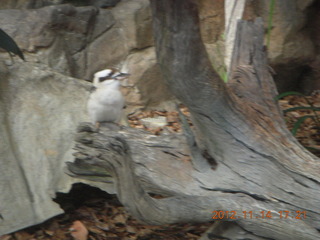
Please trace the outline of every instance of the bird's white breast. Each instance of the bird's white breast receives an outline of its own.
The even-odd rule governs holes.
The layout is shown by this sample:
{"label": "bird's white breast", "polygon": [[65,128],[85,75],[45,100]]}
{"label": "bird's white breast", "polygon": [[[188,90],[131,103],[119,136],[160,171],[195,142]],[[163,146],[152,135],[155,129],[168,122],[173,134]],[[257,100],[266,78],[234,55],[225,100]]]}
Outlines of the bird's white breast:
{"label": "bird's white breast", "polygon": [[122,110],[124,106],[124,99],[118,87],[112,86],[100,86],[91,94],[88,103],[88,112],[93,123],[100,122],[119,122],[122,114]]}

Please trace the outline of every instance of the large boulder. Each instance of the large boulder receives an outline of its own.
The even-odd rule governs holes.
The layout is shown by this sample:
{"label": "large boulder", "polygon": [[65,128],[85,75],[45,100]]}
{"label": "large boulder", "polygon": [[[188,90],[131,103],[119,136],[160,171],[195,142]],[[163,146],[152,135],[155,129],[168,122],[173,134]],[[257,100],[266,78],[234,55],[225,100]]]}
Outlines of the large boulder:
{"label": "large boulder", "polygon": [[[67,192],[73,183],[78,182],[64,174],[65,162],[72,161],[74,133],[79,122],[87,121],[86,102],[91,84],[60,74],[45,66],[19,62],[8,68],[5,64],[0,64],[0,131],[1,135],[0,148],[0,200],[1,204],[0,235],[39,223],[62,212],[58,205],[52,201],[56,192]],[[111,192],[112,188],[104,184],[99,186]]]}
{"label": "large boulder", "polygon": [[[34,10],[24,9],[25,10],[14,9],[0,10],[0,22],[3,30],[15,39],[21,49],[25,51],[27,61],[44,63],[60,73],[73,75],[72,72],[75,67],[73,56],[86,47],[87,43],[88,27],[88,22],[92,21],[98,10],[93,7],[82,7],[76,8],[70,5],[57,5]],[[106,28],[109,26],[106,23]]]}
{"label": "large boulder", "polygon": [[165,102],[173,99],[173,95],[170,92],[163,79],[162,74],[159,67],[157,63],[155,51],[154,47],[150,47],[140,51],[133,53],[129,55],[124,63],[124,67],[127,71],[131,73],[130,77],[124,84],[123,92],[126,98],[126,102],[128,107],[127,111],[130,112],[134,110],[137,106],[142,107],[149,107],[147,108],[159,107],[157,108],[163,107],[163,102],[166,106]]}
{"label": "large boulder", "polygon": [[[257,1],[249,1],[244,17],[247,19],[253,19],[260,16],[264,19],[266,36],[270,34],[270,43],[268,47],[268,54],[270,65],[274,68],[276,75],[274,76],[277,87],[280,92],[291,90],[298,90],[310,93],[307,89],[311,86],[304,86],[305,78],[310,76],[311,64],[315,59],[317,54],[317,50],[310,31],[315,22],[311,21],[313,15],[317,14],[313,9],[314,0],[309,0],[305,1],[301,0],[291,0],[275,1],[274,10],[273,14],[270,13],[270,0],[261,0]],[[269,33],[268,24],[270,16],[272,16],[271,28]],[[305,85],[316,84],[316,78],[313,82]]]}

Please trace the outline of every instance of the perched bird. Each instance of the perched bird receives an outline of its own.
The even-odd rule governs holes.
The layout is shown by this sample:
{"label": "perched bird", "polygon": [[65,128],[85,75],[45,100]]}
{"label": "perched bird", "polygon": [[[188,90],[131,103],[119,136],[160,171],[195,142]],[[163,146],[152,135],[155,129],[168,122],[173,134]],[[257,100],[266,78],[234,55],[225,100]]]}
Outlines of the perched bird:
{"label": "perched bird", "polygon": [[5,32],[0,28],[0,47],[6,50],[9,54],[12,59],[12,54],[14,54],[18,55],[21,59],[25,61],[25,60],[24,56],[22,52],[18,46],[12,38]]}
{"label": "perched bird", "polygon": [[110,122],[117,123],[120,121],[124,104],[124,99],[122,94],[120,90],[120,80],[126,79],[129,74],[125,73],[122,73],[116,69],[105,69],[94,74],[93,84],[95,89],[91,94],[89,98],[87,108],[88,108],[88,112],[92,122],[99,128],[100,122]]}

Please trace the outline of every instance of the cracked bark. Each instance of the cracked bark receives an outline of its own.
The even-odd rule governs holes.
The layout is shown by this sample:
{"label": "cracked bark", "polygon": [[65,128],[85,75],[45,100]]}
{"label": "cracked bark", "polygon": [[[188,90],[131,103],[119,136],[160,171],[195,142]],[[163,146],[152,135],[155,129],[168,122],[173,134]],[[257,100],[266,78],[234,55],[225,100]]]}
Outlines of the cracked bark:
{"label": "cracked bark", "polygon": [[[263,43],[263,24],[259,19],[254,22],[239,21],[239,29],[228,84],[224,84],[212,68],[200,37],[197,8],[193,0],[151,0],[154,24],[154,31],[158,60],[163,74],[171,90],[189,109],[198,132],[197,140],[215,160],[217,164],[215,169],[210,168],[206,171],[198,170],[190,162],[181,159],[191,155],[185,136],[168,134],[161,136],[153,136],[140,130],[124,128],[114,132],[103,126],[100,132],[95,132],[90,125],[82,125],[77,136],[76,161],[69,164],[70,173],[77,177],[95,175],[99,176],[98,180],[112,181],[116,187],[119,199],[134,217],[151,224],[162,224],[180,222],[206,222],[211,220],[212,211],[235,211],[237,219],[225,218],[205,236],[230,236],[236,232],[246,231],[246,239],[320,239],[320,232],[320,161],[301,146],[287,130],[280,111],[273,98],[277,93],[267,63]],[[281,219],[279,211],[290,211],[290,217]],[[297,211],[306,211],[306,218],[296,219]],[[262,218],[261,211],[271,212],[272,218]],[[162,194],[164,198],[158,199],[151,197],[150,193]],[[252,211],[252,217],[248,215],[244,217],[243,211]],[[96,168],[87,168],[89,164]],[[195,153],[192,158],[197,158]]]}

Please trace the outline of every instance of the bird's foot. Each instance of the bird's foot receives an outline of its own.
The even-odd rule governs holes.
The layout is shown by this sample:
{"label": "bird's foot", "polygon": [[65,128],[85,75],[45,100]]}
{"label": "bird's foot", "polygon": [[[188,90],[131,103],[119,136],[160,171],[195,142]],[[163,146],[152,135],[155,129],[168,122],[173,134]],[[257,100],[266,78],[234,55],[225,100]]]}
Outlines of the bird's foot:
{"label": "bird's foot", "polygon": [[77,128],[77,132],[97,132],[97,130],[95,126],[90,122],[91,123],[87,122],[83,122],[79,124]]}
{"label": "bird's foot", "polygon": [[105,128],[106,128],[112,131],[117,131],[121,130],[121,125],[117,124],[119,123],[111,122],[103,122],[99,123]]}
{"label": "bird's foot", "polygon": [[95,127],[98,131],[100,127],[100,122],[96,122],[95,125]]}

